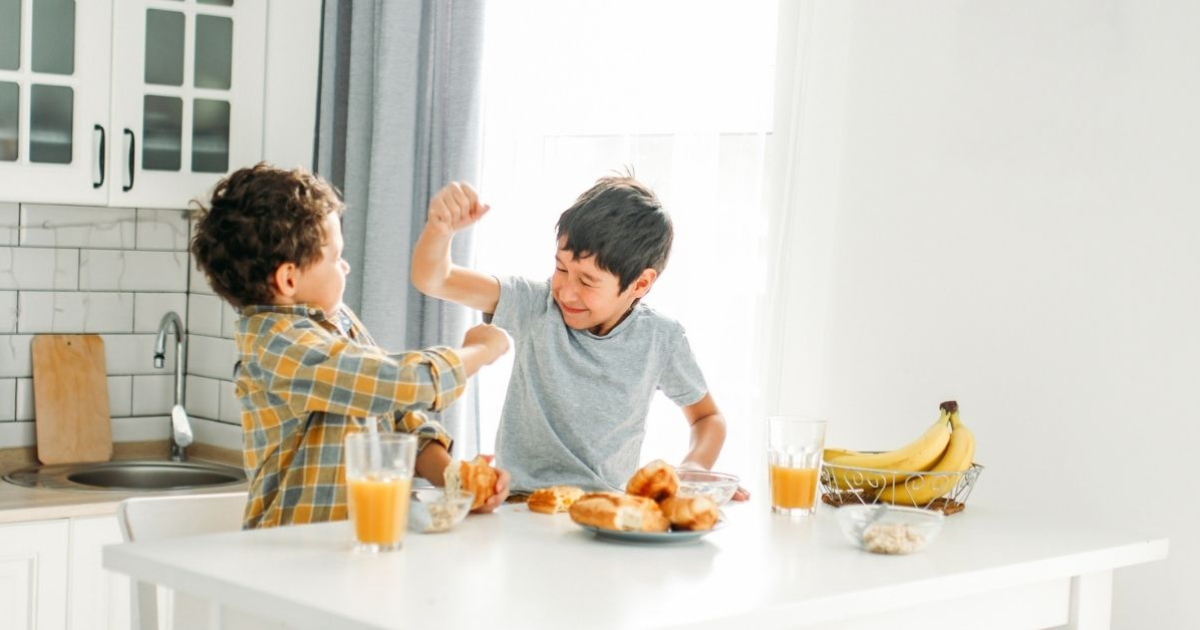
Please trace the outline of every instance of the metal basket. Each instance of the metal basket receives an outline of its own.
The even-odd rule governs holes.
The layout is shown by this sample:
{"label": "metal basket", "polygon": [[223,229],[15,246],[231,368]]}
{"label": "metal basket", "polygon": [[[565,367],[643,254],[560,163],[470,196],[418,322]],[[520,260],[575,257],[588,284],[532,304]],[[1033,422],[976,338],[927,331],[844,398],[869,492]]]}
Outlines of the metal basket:
{"label": "metal basket", "polygon": [[[948,515],[961,511],[983,467],[976,463],[964,472],[913,472],[852,467],[823,462],[819,480],[822,492],[822,501],[835,507],[850,504],[872,504],[884,502],[900,505],[913,506],[940,511]],[[882,501],[878,495],[883,489],[893,485],[902,488],[894,501]]]}

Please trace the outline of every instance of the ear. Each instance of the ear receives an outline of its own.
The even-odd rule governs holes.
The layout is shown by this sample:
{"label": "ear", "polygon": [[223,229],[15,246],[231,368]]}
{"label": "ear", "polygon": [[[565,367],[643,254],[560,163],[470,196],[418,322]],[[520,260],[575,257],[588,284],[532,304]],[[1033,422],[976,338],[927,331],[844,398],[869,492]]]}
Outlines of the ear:
{"label": "ear", "polygon": [[635,298],[643,298],[649,291],[657,278],[658,272],[652,268],[646,268],[634,281],[631,286]]}
{"label": "ear", "polygon": [[288,262],[282,264],[277,267],[271,278],[274,290],[278,297],[289,300],[296,294],[299,267],[294,263]]}

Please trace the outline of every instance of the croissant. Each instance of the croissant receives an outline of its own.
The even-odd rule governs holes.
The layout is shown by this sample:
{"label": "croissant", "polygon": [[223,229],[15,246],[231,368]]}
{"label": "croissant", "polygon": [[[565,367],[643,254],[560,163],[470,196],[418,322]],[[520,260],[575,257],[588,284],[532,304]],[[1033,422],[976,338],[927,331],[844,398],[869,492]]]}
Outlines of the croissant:
{"label": "croissant", "polygon": [[574,502],[584,495],[583,489],[572,486],[553,486],[536,490],[528,497],[527,506],[532,511],[548,514],[567,511]]}
{"label": "croissant", "polygon": [[674,468],[663,460],[654,460],[634,473],[627,483],[626,491],[630,494],[645,497],[655,501],[659,501],[674,496],[678,488],[679,481]]}
{"label": "croissant", "polygon": [[673,497],[663,500],[660,504],[660,508],[670,523],[672,528],[676,530],[688,530],[699,531],[712,529],[718,519],[719,513],[717,504],[709,498],[704,496],[695,496],[691,497]]}
{"label": "croissant", "polygon": [[669,523],[656,502],[647,498],[608,492],[584,495],[572,504],[569,510],[570,517],[577,523],[609,530],[651,532],[665,532],[669,527]]}
{"label": "croissant", "polygon": [[449,494],[456,494],[460,491],[473,492],[474,498],[471,506],[472,510],[479,508],[491,497],[495,494],[495,486],[498,480],[498,474],[483,456],[479,456],[469,462],[464,461],[456,463],[452,462],[446,469],[444,473],[445,490]]}

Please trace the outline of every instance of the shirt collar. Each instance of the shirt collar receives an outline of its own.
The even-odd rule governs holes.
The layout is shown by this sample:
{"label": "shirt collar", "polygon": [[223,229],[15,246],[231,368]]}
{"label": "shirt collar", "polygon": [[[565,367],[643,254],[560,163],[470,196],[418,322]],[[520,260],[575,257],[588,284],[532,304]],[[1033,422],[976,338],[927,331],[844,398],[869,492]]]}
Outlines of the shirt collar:
{"label": "shirt collar", "polygon": [[241,311],[242,316],[247,317],[260,313],[266,312],[312,318],[317,321],[330,321],[330,316],[321,308],[313,305],[303,304],[297,305],[251,305],[243,307]]}

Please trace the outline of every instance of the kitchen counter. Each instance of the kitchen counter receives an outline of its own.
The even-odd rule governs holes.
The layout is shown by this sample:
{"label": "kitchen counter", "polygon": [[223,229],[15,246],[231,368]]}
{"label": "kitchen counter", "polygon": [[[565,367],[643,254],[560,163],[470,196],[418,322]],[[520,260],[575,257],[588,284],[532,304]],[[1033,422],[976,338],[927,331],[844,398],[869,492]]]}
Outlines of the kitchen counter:
{"label": "kitchen counter", "polygon": [[1049,521],[1045,516],[975,506],[948,518],[941,536],[924,552],[907,556],[880,556],[859,551],[842,536],[831,508],[824,506],[808,521],[795,522],[770,514],[765,502],[725,506],[725,527],[689,544],[620,543],[597,539],[562,515],[532,514],[524,505],[507,505],[491,515],[472,516],[448,534],[407,534],[402,551],[374,556],[351,551],[351,529],[346,522],[241,532],[105,547],[104,567],[209,600],[212,605],[299,628],[476,628],[482,626],[537,628],[711,627],[916,628],[996,628],[1069,626],[1082,629],[1109,628],[1112,570],[1167,557],[1167,539]]}
{"label": "kitchen counter", "polygon": [[[0,525],[6,524],[67,518],[116,514],[116,505],[126,498],[159,495],[165,492],[136,491],[132,492],[104,491],[69,491],[28,488],[0,480]],[[115,459],[141,459],[166,460],[168,452],[165,441],[154,442],[122,443],[115,445]],[[197,444],[189,447],[190,457],[195,460],[226,464],[241,467],[240,454],[226,449]],[[22,467],[37,464],[33,448],[0,449],[0,475]],[[243,490],[248,486],[244,484],[176,491],[171,493],[200,494]]]}

